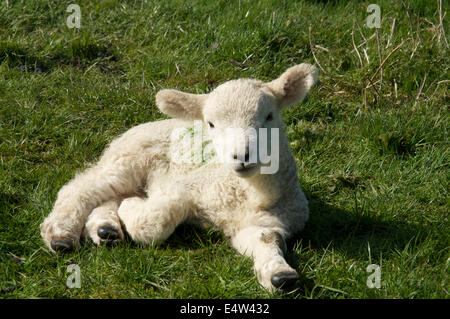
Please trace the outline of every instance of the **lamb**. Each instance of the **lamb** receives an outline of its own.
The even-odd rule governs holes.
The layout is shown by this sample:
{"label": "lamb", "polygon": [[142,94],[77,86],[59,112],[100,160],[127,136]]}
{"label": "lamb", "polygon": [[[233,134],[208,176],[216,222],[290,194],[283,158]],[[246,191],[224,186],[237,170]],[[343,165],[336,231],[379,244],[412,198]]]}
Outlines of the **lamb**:
{"label": "lamb", "polygon": [[[260,284],[270,291],[295,284],[299,274],[285,261],[286,239],[304,228],[309,216],[308,202],[299,184],[296,162],[290,150],[281,115],[281,109],[298,104],[318,80],[318,69],[310,64],[302,63],[288,69],[278,78],[270,82],[251,79],[239,79],[225,82],[208,94],[192,94],[166,88],[156,94],[156,103],[161,112],[174,118],[135,126],[116,139],[107,147],[98,163],[79,174],[59,191],[53,210],[40,226],[43,239],[50,249],[56,252],[65,251],[80,247],[80,238],[89,238],[98,245],[111,245],[123,240],[125,231],[135,242],[150,244],[160,243],[167,239],[179,224],[187,223],[220,229],[237,251],[253,259],[255,273]],[[174,145],[181,137],[174,138],[174,132],[193,132],[195,124],[202,129],[202,136],[208,143],[211,156],[196,162],[181,161],[174,156]],[[251,146],[256,141],[271,146],[274,136],[278,152],[276,160],[280,163],[275,172],[261,173],[271,162],[262,163],[259,149]],[[251,129],[258,132],[265,128],[268,134],[250,134]],[[204,149],[204,142],[199,147]]]}

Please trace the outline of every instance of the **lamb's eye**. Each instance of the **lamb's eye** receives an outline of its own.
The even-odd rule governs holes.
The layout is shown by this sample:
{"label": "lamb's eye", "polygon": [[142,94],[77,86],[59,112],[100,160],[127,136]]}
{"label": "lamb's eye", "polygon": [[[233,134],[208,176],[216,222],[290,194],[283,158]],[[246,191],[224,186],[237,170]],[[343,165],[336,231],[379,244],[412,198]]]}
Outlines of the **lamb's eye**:
{"label": "lamb's eye", "polygon": [[214,124],[212,122],[208,122],[208,124],[210,128],[214,128]]}
{"label": "lamb's eye", "polygon": [[270,121],[274,118],[273,117],[272,111],[271,114],[270,112],[266,118],[266,121]]}

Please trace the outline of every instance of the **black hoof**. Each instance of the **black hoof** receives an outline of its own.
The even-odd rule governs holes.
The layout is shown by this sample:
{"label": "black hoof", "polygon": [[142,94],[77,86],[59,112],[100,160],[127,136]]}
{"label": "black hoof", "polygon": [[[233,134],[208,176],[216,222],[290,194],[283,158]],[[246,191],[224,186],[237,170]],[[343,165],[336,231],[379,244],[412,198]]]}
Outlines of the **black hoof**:
{"label": "black hoof", "polygon": [[97,233],[100,238],[105,240],[112,241],[118,239],[120,239],[120,237],[119,233],[117,229],[111,226],[103,226],[98,229]]}
{"label": "black hoof", "polygon": [[287,289],[295,288],[295,287],[298,283],[299,275],[295,272],[283,271],[285,272],[281,272],[274,274],[271,278],[271,283],[272,283],[274,287],[278,288]]}
{"label": "black hoof", "polygon": [[60,239],[56,240],[51,240],[51,242],[50,244],[52,249],[57,252],[67,252],[71,251],[75,248],[75,244],[74,240],[70,239]]}

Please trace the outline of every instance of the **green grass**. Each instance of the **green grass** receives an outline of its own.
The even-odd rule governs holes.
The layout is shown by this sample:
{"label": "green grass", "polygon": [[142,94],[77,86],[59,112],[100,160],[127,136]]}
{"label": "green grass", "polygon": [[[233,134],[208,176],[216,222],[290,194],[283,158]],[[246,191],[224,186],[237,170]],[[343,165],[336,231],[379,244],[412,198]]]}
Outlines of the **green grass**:
{"label": "green grass", "polygon": [[[404,44],[384,62],[382,82],[379,73],[373,78],[374,86],[365,89],[380,64],[376,37],[359,48],[362,64],[353,49],[352,32],[356,46],[376,32],[365,26],[369,1],[176,1],[78,1],[82,10],[81,30],[66,27],[68,1],[0,1],[0,278],[1,298],[73,297],[78,298],[227,298],[449,298],[450,227],[449,222],[449,56],[444,34],[440,34],[437,1],[406,1],[410,17],[400,1],[377,1],[381,8],[382,24],[378,32],[382,60],[404,40]],[[137,124],[162,118],[155,105],[154,96],[160,88],[174,88],[203,94],[226,80],[243,77],[271,80],[288,67],[301,62],[315,63],[311,48],[324,71],[306,102],[284,112],[292,148],[297,159],[301,183],[310,201],[311,217],[304,231],[290,242],[289,262],[301,273],[302,285],[298,290],[284,295],[272,295],[260,288],[252,271],[252,262],[231,249],[220,233],[183,226],[161,247],[141,247],[128,242],[111,250],[86,243],[81,250],[67,255],[52,255],[44,246],[39,233],[39,225],[50,212],[58,190],[78,172],[98,159],[104,147],[116,136]],[[66,267],[78,263],[82,272],[81,289],[68,289]],[[381,289],[369,289],[366,284],[368,264],[381,265]],[[442,25],[449,42],[448,2],[443,0],[442,14],[447,12]],[[396,22],[390,46],[386,47],[394,17]]]}

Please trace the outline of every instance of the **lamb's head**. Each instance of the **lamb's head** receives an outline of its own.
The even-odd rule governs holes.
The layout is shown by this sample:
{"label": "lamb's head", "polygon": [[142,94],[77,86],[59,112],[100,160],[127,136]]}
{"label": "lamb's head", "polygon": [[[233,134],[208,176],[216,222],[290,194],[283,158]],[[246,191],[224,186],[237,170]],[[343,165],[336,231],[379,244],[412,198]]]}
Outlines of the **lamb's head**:
{"label": "lamb's head", "polygon": [[318,76],[317,67],[304,63],[289,68],[278,78],[270,82],[248,79],[239,79],[226,82],[207,94],[191,94],[173,90],[161,90],[156,97],[156,104],[162,112],[173,117],[189,120],[199,120],[203,122],[207,129],[217,156],[222,163],[226,163],[235,173],[242,177],[250,177],[263,167],[261,163],[270,165],[267,160],[278,154],[272,154],[273,144],[278,142],[277,137],[278,129],[283,128],[283,123],[280,113],[284,107],[294,105],[303,100],[311,87],[317,80]]}

